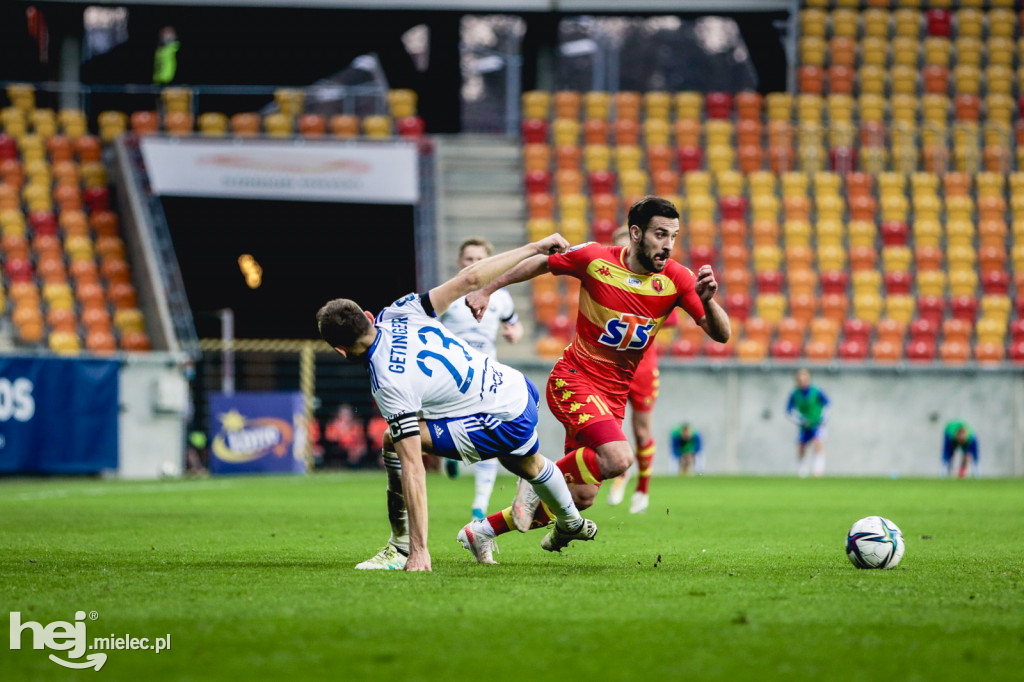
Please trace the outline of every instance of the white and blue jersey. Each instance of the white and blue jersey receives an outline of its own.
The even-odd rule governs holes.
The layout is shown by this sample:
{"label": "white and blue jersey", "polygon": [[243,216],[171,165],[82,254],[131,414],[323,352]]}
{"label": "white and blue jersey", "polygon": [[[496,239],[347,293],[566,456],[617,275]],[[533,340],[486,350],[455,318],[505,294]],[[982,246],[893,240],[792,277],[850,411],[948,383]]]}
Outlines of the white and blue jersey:
{"label": "white and blue jersey", "polygon": [[499,455],[528,455],[537,451],[537,391],[520,372],[494,360],[459,339],[436,318],[427,294],[410,294],[382,310],[374,322],[377,333],[367,358],[373,396],[390,426],[393,441],[419,434],[418,419],[426,420],[437,453],[452,458],[460,458],[469,463]]}
{"label": "white and blue jersey", "polygon": [[518,320],[511,295],[503,288],[491,294],[487,308],[479,322],[465,302],[465,296],[453,302],[440,318],[444,325],[462,340],[492,358],[496,357],[495,341],[502,324],[515,324]]}

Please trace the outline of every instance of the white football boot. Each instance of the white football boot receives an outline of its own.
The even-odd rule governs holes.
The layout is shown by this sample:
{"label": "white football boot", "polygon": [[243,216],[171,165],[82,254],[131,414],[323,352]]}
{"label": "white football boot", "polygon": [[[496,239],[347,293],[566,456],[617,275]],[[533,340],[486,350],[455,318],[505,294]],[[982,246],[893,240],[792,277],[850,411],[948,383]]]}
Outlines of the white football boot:
{"label": "white football boot", "polygon": [[559,552],[573,540],[591,541],[595,538],[598,528],[595,522],[589,519],[584,519],[583,524],[576,532],[570,533],[559,528],[556,522],[553,528],[544,538],[541,543],[541,547],[546,551]]}
{"label": "white football boot", "polygon": [[623,474],[617,477],[612,480],[607,499],[607,503],[611,506],[617,506],[623,501],[627,484],[630,477],[631,469],[627,469]]}
{"label": "white football boot", "polygon": [[647,493],[635,492],[634,493],[631,499],[630,514],[637,514],[647,512],[649,505],[649,496]]}
{"label": "white football boot", "polygon": [[513,524],[518,531],[522,533],[529,531],[541,501],[530,483],[524,479],[518,478],[516,494],[512,503],[511,514]]}
{"label": "white football boot", "polygon": [[472,553],[478,564],[498,564],[493,559],[492,554],[499,551],[493,536],[483,530],[484,521],[473,521],[458,532],[457,539],[464,548]]}
{"label": "white football boot", "polygon": [[404,570],[407,560],[407,556],[403,554],[393,544],[389,543],[375,555],[369,559],[356,565],[354,569],[361,570]]}

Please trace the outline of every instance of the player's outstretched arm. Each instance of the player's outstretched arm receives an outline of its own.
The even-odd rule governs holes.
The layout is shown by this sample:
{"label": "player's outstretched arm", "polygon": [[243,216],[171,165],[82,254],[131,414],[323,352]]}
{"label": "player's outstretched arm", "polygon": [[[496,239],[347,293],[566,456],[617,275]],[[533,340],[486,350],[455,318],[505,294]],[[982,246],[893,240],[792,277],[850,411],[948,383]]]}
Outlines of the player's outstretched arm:
{"label": "player's outstretched arm", "polygon": [[731,336],[731,328],[728,315],[722,307],[713,299],[718,290],[718,284],[711,266],[703,264],[696,274],[697,280],[694,289],[704,304],[705,315],[698,323],[712,339],[720,343],[726,343]]}
{"label": "player's outstretched arm", "polygon": [[548,254],[563,252],[569,247],[569,243],[561,235],[556,233],[536,242],[480,260],[460,271],[456,276],[429,292],[430,300],[435,312],[440,315],[457,299],[490,284],[524,261],[542,258],[546,264]]}
{"label": "player's outstretched arm", "polygon": [[432,571],[431,560],[427,546],[428,526],[426,482],[421,447],[419,438],[408,437],[400,440],[395,443],[402,467],[402,490],[408,514],[409,528],[409,554],[405,570],[410,571]]}

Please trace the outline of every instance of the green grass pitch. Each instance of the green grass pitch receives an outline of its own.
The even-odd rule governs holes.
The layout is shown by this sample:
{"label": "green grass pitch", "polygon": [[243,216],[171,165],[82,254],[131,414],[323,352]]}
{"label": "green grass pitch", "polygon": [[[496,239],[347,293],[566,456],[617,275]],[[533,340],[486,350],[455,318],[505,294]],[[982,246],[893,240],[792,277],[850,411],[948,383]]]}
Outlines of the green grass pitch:
{"label": "green grass pitch", "polygon": [[[0,480],[0,680],[130,680],[482,680],[486,682],[546,680],[1012,680],[1024,679],[1024,480],[654,478],[650,511],[638,517],[600,501],[588,514],[601,528],[594,543],[575,543],[560,556],[540,550],[541,532],[503,537],[497,566],[478,566],[453,538],[468,514],[473,481],[429,476],[433,574],[355,571],[351,566],[373,554],[387,537],[383,472],[284,478],[232,478],[146,483],[51,480]],[[32,650],[28,631],[20,651],[9,650],[9,611],[21,611],[23,621],[73,621],[75,610],[96,611],[97,621],[86,621],[89,636],[172,637],[169,652],[111,651],[101,672],[66,670],[47,660],[48,650]],[[857,571],[843,553],[845,533],[854,520],[874,513],[888,517],[903,529],[908,548],[900,566],[890,571]],[[500,477],[492,506],[509,501],[514,478]]]}

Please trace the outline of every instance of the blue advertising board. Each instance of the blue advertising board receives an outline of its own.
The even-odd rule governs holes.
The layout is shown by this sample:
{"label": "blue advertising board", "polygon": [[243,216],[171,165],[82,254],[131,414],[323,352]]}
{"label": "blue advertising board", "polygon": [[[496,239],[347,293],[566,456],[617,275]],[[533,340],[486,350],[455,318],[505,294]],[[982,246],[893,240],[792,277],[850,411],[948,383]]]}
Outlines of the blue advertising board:
{"label": "blue advertising board", "polygon": [[114,360],[54,358],[0,357],[0,473],[88,474],[118,468],[119,362]]}
{"label": "blue advertising board", "polygon": [[302,392],[237,392],[231,395],[216,393],[210,395],[210,451],[209,470],[215,474],[256,473],[302,473],[306,471],[304,417],[305,410]]}

